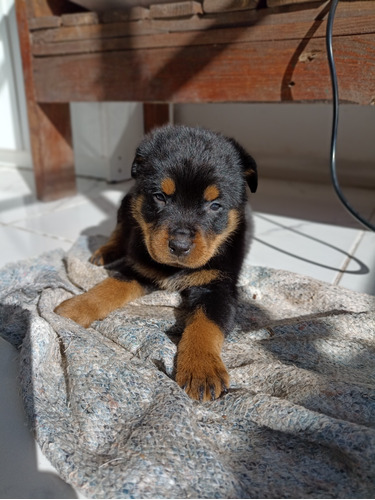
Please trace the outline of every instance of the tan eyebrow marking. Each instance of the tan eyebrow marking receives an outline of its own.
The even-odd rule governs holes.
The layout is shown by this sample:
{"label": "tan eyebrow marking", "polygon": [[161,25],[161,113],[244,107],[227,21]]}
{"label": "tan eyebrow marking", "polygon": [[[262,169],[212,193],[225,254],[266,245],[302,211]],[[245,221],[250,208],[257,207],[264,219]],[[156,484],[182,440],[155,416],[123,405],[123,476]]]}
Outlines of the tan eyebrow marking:
{"label": "tan eyebrow marking", "polygon": [[204,197],[206,201],[212,201],[218,198],[220,194],[218,187],[215,185],[210,185],[205,189],[204,193]]}
{"label": "tan eyebrow marking", "polygon": [[169,196],[174,194],[176,189],[175,182],[170,178],[165,178],[161,183],[161,187],[164,193]]}

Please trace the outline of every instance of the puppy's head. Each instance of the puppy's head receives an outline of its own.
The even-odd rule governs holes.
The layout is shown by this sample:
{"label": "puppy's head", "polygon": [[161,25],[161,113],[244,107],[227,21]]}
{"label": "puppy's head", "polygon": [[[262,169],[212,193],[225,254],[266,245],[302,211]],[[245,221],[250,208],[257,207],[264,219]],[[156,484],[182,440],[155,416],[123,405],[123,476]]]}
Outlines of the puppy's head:
{"label": "puppy's head", "polygon": [[238,228],[242,220],[246,197],[246,182],[254,193],[257,187],[257,174],[255,162],[240,145],[233,140],[207,130],[180,126],[168,126],[156,130],[146,136],[138,148],[132,168],[132,175],[136,180],[132,209],[133,215],[142,230],[144,241],[151,257],[159,263],[179,267],[198,268],[204,265],[219,252]]}

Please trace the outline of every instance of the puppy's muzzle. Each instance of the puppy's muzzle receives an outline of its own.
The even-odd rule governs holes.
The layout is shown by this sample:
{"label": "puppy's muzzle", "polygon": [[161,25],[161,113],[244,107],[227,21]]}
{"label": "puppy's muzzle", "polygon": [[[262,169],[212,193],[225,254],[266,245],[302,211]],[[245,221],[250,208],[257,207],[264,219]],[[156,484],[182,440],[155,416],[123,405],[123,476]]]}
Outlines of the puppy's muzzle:
{"label": "puppy's muzzle", "polygon": [[170,253],[177,257],[184,257],[188,255],[192,249],[194,245],[191,232],[185,229],[179,229],[170,234],[169,245]]}

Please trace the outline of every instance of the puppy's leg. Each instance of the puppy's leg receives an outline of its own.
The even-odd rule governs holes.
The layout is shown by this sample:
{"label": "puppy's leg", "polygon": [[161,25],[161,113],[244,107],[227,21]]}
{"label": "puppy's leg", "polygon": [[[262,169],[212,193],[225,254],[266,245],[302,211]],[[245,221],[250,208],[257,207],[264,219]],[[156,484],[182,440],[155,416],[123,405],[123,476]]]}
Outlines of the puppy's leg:
{"label": "puppy's leg", "polygon": [[94,321],[103,319],[108,316],[111,312],[123,306],[129,302],[148,293],[146,289],[135,280],[125,281],[110,277],[83,294],[76,296],[61,303],[54,311],[56,313],[60,315],[71,319],[86,328]]}
{"label": "puppy's leg", "polygon": [[230,329],[233,322],[235,307],[235,301],[222,295],[220,297],[215,294],[205,293],[206,297],[203,296],[195,302],[195,307],[188,320],[178,347],[176,381],[187,393],[191,398],[206,401],[218,398],[222,392],[227,390],[229,386],[229,376],[221,357],[221,350],[226,332]]}
{"label": "puppy's leg", "polygon": [[190,398],[206,401],[206,400],[215,399],[229,386],[229,376],[220,356],[222,346],[224,339],[224,335],[220,328],[212,321],[207,317],[202,308],[198,308],[192,315],[184,331],[178,347],[177,368],[176,382],[185,389]]}
{"label": "puppy's leg", "polygon": [[92,255],[89,260],[92,263],[99,266],[111,263],[120,258],[123,257],[122,244],[122,227],[121,223],[118,223],[115,229],[109,238],[107,242],[96,250]]}

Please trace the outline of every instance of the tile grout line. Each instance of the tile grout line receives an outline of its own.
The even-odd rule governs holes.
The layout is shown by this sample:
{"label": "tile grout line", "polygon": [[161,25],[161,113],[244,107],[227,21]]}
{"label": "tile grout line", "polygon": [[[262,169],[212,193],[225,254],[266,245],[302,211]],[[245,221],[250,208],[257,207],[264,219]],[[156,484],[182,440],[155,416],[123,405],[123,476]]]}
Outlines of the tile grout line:
{"label": "tile grout line", "polygon": [[[58,200],[51,201],[51,202],[46,202],[46,206],[49,203],[53,204],[53,206],[48,208],[44,206],[41,212],[29,215],[25,217],[16,218],[8,222],[0,221],[0,224],[7,226],[20,228],[15,225],[21,222],[25,222],[29,220],[33,220],[39,217],[42,217],[50,213],[57,213],[67,209],[75,208],[85,203],[90,202],[90,196],[92,196],[101,184],[107,185],[105,180],[94,177],[78,175],[77,174],[76,179],[83,179],[92,182],[92,185],[86,190],[78,191],[76,195]],[[27,195],[35,198],[34,203],[35,203],[43,207],[44,203],[36,199],[35,192],[32,188]],[[5,167],[0,164],[0,171]],[[24,169],[27,171],[30,169]]]}
{"label": "tile grout line", "polygon": [[346,257],[340,270],[337,274],[333,282],[333,285],[338,286],[354,255],[365,235],[366,231],[362,230],[360,230],[353,243],[351,248],[348,253],[347,257]]}
{"label": "tile grout line", "polygon": [[26,221],[35,219],[39,217],[43,217],[49,214],[54,213],[58,213],[63,211],[67,209],[75,208],[90,202],[90,197],[85,195],[92,191],[96,186],[93,187],[93,188],[87,191],[87,193],[77,193],[77,198],[81,196],[81,199],[74,199],[74,197],[70,197],[63,199],[50,202],[56,204],[55,206],[48,208],[41,202],[37,200],[35,200],[38,205],[43,207],[43,210],[41,212],[17,219],[15,219],[8,223],[3,223],[12,226],[21,222],[26,222]]}
{"label": "tile grout line", "polygon": [[20,227],[15,225],[4,223],[0,221],[0,227],[15,229],[17,230],[26,232],[30,234],[40,236],[51,239],[68,243],[72,244],[75,242],[74,241],[68,238],[62,237],[57,235],[53,235],[48,233],[43,233],[42,231],[38,231],[32,230],[28,228]]}
{"label": "tile grout line", "polygon": [[[86,191],[79,192],[74,196],[59,200],[56,200],[50,203],[56,203],[56,205],[49,210],[47,208],[44,212],[44,209],[41,213],[37,213],[24,218],[16,219],[9,223],[9,225],[13,225],[17,224],[21,222],[35,219],[39,217],[43,217],[51,213],[60,213],[65,210],[74,208],[79,207],[87,203],[93,203],[93,200],[99,196],[103,192],[100,188],[100,184],[103,183],[106,188],[106,182],[101,180],[96,182]],[[128,190],[128,189],[122,193],[122,197]],[[42,204],[44,202],[37,202]],[[106,215],[111,215],[107,213]]]}

